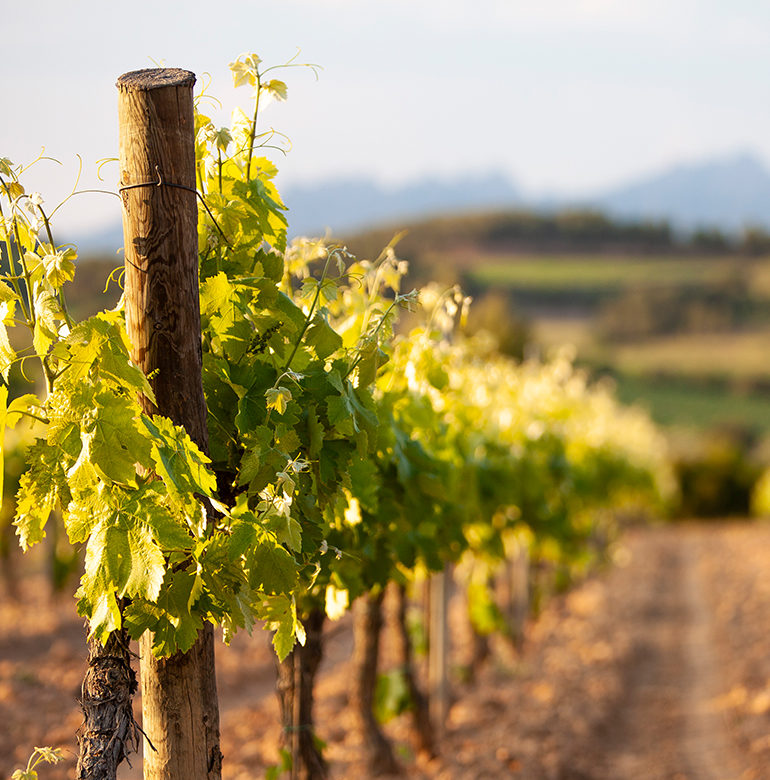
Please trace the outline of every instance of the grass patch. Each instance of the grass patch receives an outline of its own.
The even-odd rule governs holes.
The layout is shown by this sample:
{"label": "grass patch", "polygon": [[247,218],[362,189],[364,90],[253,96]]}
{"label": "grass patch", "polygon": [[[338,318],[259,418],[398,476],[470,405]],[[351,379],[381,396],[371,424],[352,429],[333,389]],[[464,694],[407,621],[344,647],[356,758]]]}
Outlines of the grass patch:
{"label": "grass patch", "polygon": [[649,374],[657,372],[687,376],[719,376],[746,380],[770,377],[770,331],[763,331],[693,334],[677,334],[632,344],[609,346],[603,350],[606,361],[623,374]]}
{"label": "grass patch", "polygon": [[556,255],[528,256],[517,255],[503,256],[480,255],[467,272],[472,281],[480,285],[516,288],[523,290],[591,290],[609,292],[635,287],[686,286],[698,287],[717,284],[743,270],[751,271],[750,262],[743,258],[728,257],[706,258],[659,257],[630,257],[621,255],[599,256],[560,256]]}
{"label": "grass patch", "polygon": [[739,393],[728,386],[721,386],[667,379],[620,374],[615,377],[618,397],[623,403],[641,405],[647,409],[655,421],[664,426],[683,426],[702,429],[735,427],[763,434],[770,433],[770,396],[759,392],[747,394]]}
{"label": "grass patch", "polygon": [[594,365],[609,365],[620,374],[633,375],[665,374],[681,376],[687,378],[720,377],[731,381],[765,379],[770,378],[770,329],[716,333],[679,333],[630,343],[604,344],[597,341],[593,322],[589,317],[575,318],[544,317],[535,319],[532,326],[533,338],[546,355],[552,348],[568,343],[576,347],[581,359]]}
{"label": "grass patch", "polygon": [[573,346],[583,358],[592,359],[596,353],[594,327],[592,321],[586,317],[539,317],[534,320],[532,327],[533,340],[542,350],[546,357],[553,349],[568,345]]}

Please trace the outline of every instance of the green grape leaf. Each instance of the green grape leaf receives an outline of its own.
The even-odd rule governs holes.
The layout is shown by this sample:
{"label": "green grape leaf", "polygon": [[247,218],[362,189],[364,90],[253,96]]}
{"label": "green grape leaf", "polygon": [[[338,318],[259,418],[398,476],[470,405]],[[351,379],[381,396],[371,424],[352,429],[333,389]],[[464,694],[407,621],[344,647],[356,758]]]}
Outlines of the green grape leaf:
{"label": "green grape leaf", "polygon": [[45,537],[45,526],[58,500],[63,505],[69,504],[69,492],[62,466],[63,457],[59,448],[53,447],[40,439],[30,449],[27,456],[28,469],[21,477],[16,499],[16,512],[14,521],[22,548],[25,550]]}
{"label": "green grape leaf", "polygon": [[103,643],[112,631],[120,628],[122,621],[121,612],[117,602],[115,590],[104,559],[107,525],[102,522],[91,537],[86,550],[85,571],[81,579],[81,583],[76,595],[79,599],[78,604],[78,613],[89,620],[90,634]]}
{"label": "green grape leaf", "polygon": [[161,549],[167,552],[174,551],[190,551],[195,543],[186,520],[171,510],[164,501],[163,493],[157,481],[151,480],[142,485],[138,490],[114,488],[109,492],[110,502],[115,512],[126,518],[129,524],[148,529],[153,539]]}
{"label": "green grape leaf", "polygon": [[[18,236],[21,247],[31,252],[36,245],[38,240],[38,231],[30,224],[22,220],[15,220],[14,225],[18,231]],[[23,186],[17,181],[9,183],[7,194],[11,200],[25,193]]]}
{"label": "green grape leaf", "polygon": [[257,426],[249,432],[248,436],[244,436],[244,445],[247,449],[242,458],[239,469],[238,484],[247,485],[255,479],[270,458],[272,451],[273,432],[265,426]]}
{"label": "green grape leaf", "polygon": [[326,400],[327,412],[327,416],[330,424],[340,435],[347,436],[351,436],[355,433],[356,427],[352,408],[347,398],[343,396],[331,396]]}
{"label": "green grape leaf", "polygon": [[342,338],[328,323],[319,313],[314,318],[305,335],[305,340],[313,349],[319,359],[324,360],[342,346]]}
{"label": "green grape leaf", "polygon": [[154,604],[136,598],[124,609],[124,622],[130,637],[137,641],[146,630],[152,633],[152,652],[155,657],[167,657],[177,652],[187,652],[195,642],[203,625],[200,615],[188,613],[180,616],[168,612]]}
{"label": "green grape leaf", "polygon": [[29,414],[33,414],[40,417],[45,416],[41,407],[40,400],[35,394],[25,394],[16,398],[8,405],[6,418],[5,422],[8,427],[12,429],[17,425],[20,420]]}
{"label": "green grape leaf", "polygon": [[283,415],[286,410],[288,404],[292,399],[292,393],[287,387],[279,386],[274,388],[270,388],[265,392],[266,404],[268,409],[274,409],[278,414]]}
{"label": "green grape leaf", "polygon": [[70,281],[74,278],[75,270],[74,260],[77,259],[77,253],[74,248],[68,247],[57,249],[46,244],[47,251],[42,255],[41,259],[46,279],[56,288],[61,287],[65,282]]}
{"label": "green grape leaf", "polygon": [[52,293],[46,289],[40,289],[36,295],[34,304],[35,314],[35,321],[33,333],[33,346],[37,355],[41,358],[46,357],[50,348],[58,340],[58,327],[57,322],[60,318],[61,312],[60,304]]}
{"label": "green grape leaf", "polygon": [[124,620],[127,631],[133,639],[138,639],[146,630],[153,634],[153,655],[160,657],[167,656],[179,651],[186,652],[192,647],[203,624],[202,615],[194,610],[194,606],[201,594],[201,579],[194,570],[180,570],[172,573],[168,572],[156,603],[151,603],[141,598],[133,598],[124,611]]}
{"label": "green grape leaf", "polygon": [[[4,281],[0,280],[0,304],[14,302],[20,298],[18,296],[11,286]],[[8,314],[4,314],[6,315],[0,314],[0,320],[5,318]],[[0,238],[2,235],[2,228],[0,228]]]}
{"label": "green grape leaf", "polygon": [[238,412],[235,418],[235,423],[236,427],[241,434],[247,434],[259,426],[261,422],[264,422],[267,408],[264,390],[260,387],[252,386],[243,396],[238,403]]}
{"label": "green grape leaf", "polygon": [[[190,614],[179,618],[175,621],[170,622],[171,630],[164,644],[155,641],[153,648],[153,652],[156,656],[165,657],[176,652],[186,653],[190,650],[197,640],[200,631],[203,627],[203,622],[199,615]],[[158,635],[163,638],[163,632]]]}
{"label": "green grape leaf", "polygon": [[[4,435],[7,413],[8,386],[2,385],[0,387],[0,435]],[[4,448],[0,446],[0,504],[4,496]]]}
{"label": "green grape leaf", "polygon": [[163,618],[163,612],[157,606],[139,598],[135,598],[123,609],[123,623],[130,637],[137,641],[145,631],[152,630],[157,626],[159,620]]}
{"label": "green grape leaf", "polygon": [[280,661],[284,660],[294,646],[295,642],[294,623],[288,618],[284,621],[279,623],[272,640],[273,647]]}
{"label": "green grape leaf", "polygon": [[149,382],[141,369],[131,362],[129,356],[123,347],[121,335],[119,332],[112,332],[104,342],[98,356],[98,371],[101,378],[107,378],[111,380],[117,385],[126,389],[130,388],[141,393],[155,404],[155,397]]}
{"label": "green grape leaf", "polygon": [[72,497],[63,518],[66,532],[71,543],[74,544],[86,542],[93,531],[100,523],[109,519],[112,509],[105,499],[106,492],[105,487],[96,471],[89,461],[85,459],[79,459],[67,475]]}
{"label": "green grape leaf", "polygon": [[210,460],[197,446],[182,427],[174,425],[172,421],[159,415],[154,415],[151,419],[145,415],[141,415],[140,420],[153,439],[151,450],[155,471],[163,481],[172,497],[183,503],[197,505],[196,493],[211,497],[216,491],[216,478],[209,468]]}
{"label": "green grape leaf", "polygon": [[223,271],[214,276],[209,278],[201,284],[200,299],[200,307],[201,315],[208,316],[218,315],[222,317],[225,313],[232,318],[236,314],[233,304],[236,292],[235,287]]}
{"label": "green grape leaf", "polygon": [[285,233],[288,223],[284,212],[287,208],[282,204],[275,188],[269,181],[256,178],[248,182],[238,181],[234,182],[233,189],[234,193],[242,199],[248,209],[253,213],[257,220],[258,229],[268,241],[280,251],[285,251]]}
{"label": "green grape leaf", "polygon": [[237,520],[231,527],[230,537],[228,547],[228,556],[231,561],[234,561],[241,557],[249,548],[253,546],[257,537],[257,529],[253,521],[249,521]]}
{"label": "green grape leaf", "polygon": [[318,417],[315,404],[311,404],[308,408],[307,415],[307,423],[309,442],[309,446],[308,453],[311,458],[316,459],[320,453],[323,443],[324,430]]}
{"label": "green grape leaf", "polygon": [[141,393],[154,403],[156,399],[149,383],[142,371],[130,360],[130,345],[119,311],[105,311],[77,324],[65,341],[55,346],[52,354],[68,364],[67,379],[73,386],[88,376],[94,366],[98,372],[99,378],[124,390],[131,389]]}
{"label": "green grape leaf", "polygon": [[387,355],[374,343],[369,343],[362,351],[362,356],[358,366],[358,377],[359,375],[358,388],[367,387],[375,382],[378,370],[387,360]]}
{"label": "green grape leaf", "polygon": [[106,519],[103,506],[97,501],[90,503],[83,503],[74,500],[70,505],[64,521],[66,531],[70,542],[74,544],[86,542],[95,527]]}
{"label": "green grape leaf", "polygon": [[136,463],[148,469],[151,464],[151,444],[147,435],[143,435],[136,420],[138,408],[134,401],[125,396],[117,396],[110,392],[100,392],[94,398],[95,407],[92,416],[81,435],[84,447],[81,457],[88,457],[99,474],[107,480],[124,484],[136,484]]}
{"label": "green grape leaf", "polygon": [[201,314],[206,328],[215,334],[230,359],[237,362],[247,351],[254,335],[253,329],[245,315],[248,310],[248,305],[243,298],[238,288],[222,271],[202,282],[200,293]]}
{"label": "green grape leaf", "polygon": [[7,328],[6,321],[12,321],[15,309],[15,300],[0,300],[0,373],[7,382],[9,378],[9,372],[12,365],[16,358],[16,353],[10,343]]}
{"label": "green grape leaf", "polygon": [[276,299],[276,307],[281,314],[285,315],[284,320],[284,324],[293,326],[292,330],[298,333],[305,325],[306,316],[303,312],[285,293],[281,292]]}
{"label": "green grape leaf", "polygon": [[271,531],[276,533],[278,539],[282,544],[286,544],[289,548],[297,552],[301,551],[302,547],[302,530],[298,521],[289,515],[283,514],[275,514],[269,518],[267,525]]}
{"label": "green grape leaf", "polygon": [[164,555],[157,545],[149,528],[137,522],[132,522],[133,518],[122,516],[116,524],[107,528],[105,560],[110,574],[120,597],[140,596],[152,601],[157,598],[162,584],[166,566]]}
{"label": "green grape leaf", "polygon": [[264,274],[267,279],[276,282],[280,282],[282,278],[284,270],[284,262],[283,258],[279,253],[267,252],[263,252],[260,256],[260,261],[262,265]]}
{"label": "green grape leaf", "polygon": [[276,448],[289,456],[296,452],[301,446],[301,441],[298,435],[295,427],[296,423],[292,419],[292,425],[287,425],[280,422],[276,424],[275,429]]}
{"label": "green grape leaf", "polygon": [[[158,491],[158,482],[150,481],[135,489],[101,485],[99,498],[88,503],[88,494],[68,519],[68,533],[78,540],[89,534],[85,560],[85,570],[81,583],[81,613],[91,617],[92,629],[100,636],[119,623],[113,614],[112,601],[104,593],[120,598],[143,599],[149,602],[158,601],[168,570],[164,550],[190,550],[194,543],[182,520],[176,518],[160,502],[163,497]],[[190,593],[189,587],[184,597],[186,606]]]}
{"label": "green grape leaf", "polygon": [[152,652],[155,657],[167,657],[177,652],[185,652],[191,648],[197,638],[198,632],[197,624],[203,625],[194,615],[182,620],[172,620],[163,615],[158,621],[153,631],[153,639]]}
{"label": "green grape leaf", "polygon": [[266,82],[261,87],[276,99],[284,102],[287,98],[287,85],[282,81],[277,79],[273,79]]}
{"label": "green grape leaf", "polygon": [[332,368],[326,375],[327,380],[338,393],[342,394],[345,390],[345,386],[341,377],[341,375],[338,369],[339,361],[334,361],[335,368]]}
{"label": "green grape leaf", "polygon": [[98,576],[104,578],[107,589],[114,591],[119,596],[140,596],[153,602],[158,596],[165,572],[165,558],[156,544],[148,527],[130,515],[121,514],[116,517],[99,523],[90,535],[86,550],[84,581],[97,581]]}
{"label": "green grape leaf", "polygon": [[298,630],[304,632],[297,618],[295,602],[288,596],[281,595],[269,597],[264,601],[260,617],[265,621],[265,629],[274,631],[272,643],[279,660],[283,661],[294,646]]}
{"label": "green grape leaf", "polygon": [[298,580],[297,563],[291,554],[283,547],[266,539],[252,548],[247,558],[248,564],[250,569],[249,582],[250,587],[261,590],[270,594],[291,593],[296,588]]}
{"label": "green grape leaf", "polygon": [[252,53],[240,55],[234,62],[228,64],[232,73],[234,86],[237,87],[247,85],[255,86],[257,82],[257,75],[259,72],[259,64],[262,62],[258,55]]}
{"label": "green grape leaf", "polygon": [[353,458],[349,466],[348,474],[350,478],[352,493],[359,501],[364,510],[373,514],[377,512],[378,504],[378,495],[380,488],[379,472],[375,464],[370,460],[362,458]]}
{"label": "green grape leaf", "polygon": [[172,638],[165,638],[162,631],[160,637],[165,639],[163,643],[156,641],[153,653],[167,655],[178,650],[184,652],[190,649],[196,640],[203,623],[201,614],[194,611],[194,606],[203,591],[201,578],[194,569],[174,571],[167,578],[156,604],[166,612],[173,629]]}

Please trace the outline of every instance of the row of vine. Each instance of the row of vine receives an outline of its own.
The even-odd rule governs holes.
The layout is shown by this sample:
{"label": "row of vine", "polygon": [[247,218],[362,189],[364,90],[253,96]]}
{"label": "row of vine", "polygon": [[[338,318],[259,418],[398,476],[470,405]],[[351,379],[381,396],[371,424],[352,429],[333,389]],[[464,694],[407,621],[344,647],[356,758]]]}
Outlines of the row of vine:
{"label": "row of vine", "polygon": [[[66,287],[77,271],[75,248],[56,245],[43,199],[23,188],[23,168],[0,158],[0,238],[5,246],[0,290],[0,415],[6,428],[24,428],[30,440],[16,498],[16,531],[25,550],[43,539],[51,522],[61,523],[71,543],[86,550],[76,606],[101,644],[119,629],[134,639],[150,631],[156,656],[187,651],[206,622],[221,627],[225,639],[258,623],[272,631],[276,654],[283,664],[318,664],[301,653],[319,652],[324,618],[338,616],[360,596],[378,600],[390,581],[406,588],[415,576],[462,561],[479,629],[495,613],[489,577],[520,540],[576,567],[589,563],[599,538],[612,536],[614,519],[605,509],[627,501],[658,501],[668,490],[664,448],[658,434],[641,412],[620,408],[607,388],[592,386],[563,353],[544,363],[517,364],[497,354],[491,341],[461,336],[469,301],[458,288],[402,292],[406,264],[396,256],[395,242],[374,260],[355,259],[342,247],[319,240],[287,240],[287,211],[274,184],[276,166],[262,153],[275,134],[257,131],[260,101],[286,98],[286,85],[253,54],[231,64],[236,83],[253,87],[252,112],[235,112],[231,128],[218,128],[199,110],[196,120],[197,185],[202,198],[198,225],[204,392],[208,410],[209,458],[167,417],[143,413],[138,396],[153,397],[148,380],[131,361],[122,305],[75,323],[66,307]],[[299,756],[312,777],[326,771],[311,734],[300,733]],[[10,373],[29,378],[30,392],[20,392]],[[292,665],[282,678],[287,697],[295,679]]]}

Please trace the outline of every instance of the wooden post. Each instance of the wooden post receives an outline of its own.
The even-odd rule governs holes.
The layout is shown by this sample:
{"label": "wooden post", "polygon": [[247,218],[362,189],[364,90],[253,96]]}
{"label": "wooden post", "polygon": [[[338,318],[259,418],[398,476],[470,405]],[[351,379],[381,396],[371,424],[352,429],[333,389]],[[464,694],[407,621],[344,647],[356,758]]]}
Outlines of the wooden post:
{"label": "wooden post", "polygon": [[[193,96],[194,74],[183,69],[136,70],[119,77],[120,167],[125,253],[125,288],[127,332],[132,343],[132,358],[149,377],[157,402],[157,410],[183,427],[205,453],[208,448],[205,402],[201,382],[201,334],[199,304]],[[222,775],[212,627],[208,623],[189,652],[162,659],[153,658],[150,639],[145,635],[140,642],[144,743],[144,780],[218,780]],[[147,413],[156,411],[146,399],[142,400]]]}
{"label": "wooden post", "polygon": [[419,751],[431,758],[435,757],[434,736],[430,719],[429,704],[428,699],[418,684],[414,662],[412,642],[407,625],[407,598],[406,585],[402,583],[394,584],[396,603],[395,628],[396,641],[398,649],[398,657],[403,669],[412,705],[412,727],[418,746]]}
{"label": "wooden post", "polygon": [[520,647],[523,640],[525,625],[528,617],[530,600],[529,587],[529,565],[528,546],[525,541],[518,539],[508,557],[505,569],[506,575],[507,601],[508,606],[507,613],[508,624],[511,632],[511,639],[515,647]]}
{"label": "wooden post", "polygon": [[450,565],[446,564],[443,572],[436,573],[429,579],[430,595],[429,660],[429,703],[434,732],[439,742],[444,738],[449,704],[449,656],[448,611],[451,571]]}

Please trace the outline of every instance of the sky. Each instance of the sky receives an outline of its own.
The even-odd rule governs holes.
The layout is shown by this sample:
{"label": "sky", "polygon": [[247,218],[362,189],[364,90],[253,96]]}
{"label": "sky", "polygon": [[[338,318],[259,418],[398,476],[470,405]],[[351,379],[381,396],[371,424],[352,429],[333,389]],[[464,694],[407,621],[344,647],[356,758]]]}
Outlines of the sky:
{"label": "sky", "polygon": [[[28,189],[38,189],[51,205],[73,188],[79,153],[85,169],[80,187],[116,188],[117,164],[103,167],[104,183],[96,179],[96,160],[117,156],[117,77],[126,71],[163,64],[211,75],[210,93],[221,98],[223,109],[214,113],[218,124],[227,124],[231,108],[250,102],[247,89],[233,90],[227,64],[243,52],[257,52],[266,65],[283,63],[301,49],[299,60],[321,65],[317,80],[307,68],[285,72],[289,101],[267,107],[260,122],[288,134],[293,146],[287,157],[277,157],[281,186],[363,175],[382,184],[401,184],[427,176],[456,177],[468,174],[503,173],[530,194],[584,195],[677,164],[748,150],[770,162],[770,4],[751,0],[439,0],[227,0],[212,2],[159,0],[119,3],[102,0],[0,0],[0,155],[19,163],[35,159],[42,147],[62,164],[41,162],[29,170]],[[98,229],[119,220],[119,199],[105,195],[81,195],[66,204],[59,216],[68,229]]]}

